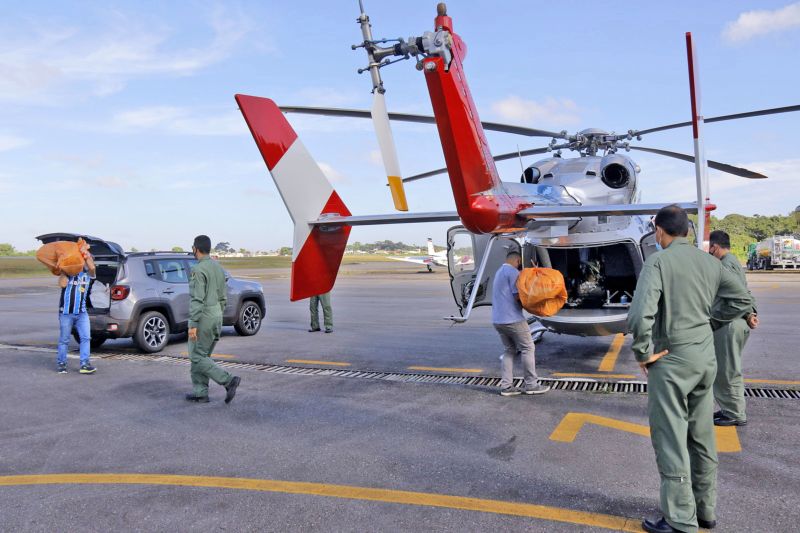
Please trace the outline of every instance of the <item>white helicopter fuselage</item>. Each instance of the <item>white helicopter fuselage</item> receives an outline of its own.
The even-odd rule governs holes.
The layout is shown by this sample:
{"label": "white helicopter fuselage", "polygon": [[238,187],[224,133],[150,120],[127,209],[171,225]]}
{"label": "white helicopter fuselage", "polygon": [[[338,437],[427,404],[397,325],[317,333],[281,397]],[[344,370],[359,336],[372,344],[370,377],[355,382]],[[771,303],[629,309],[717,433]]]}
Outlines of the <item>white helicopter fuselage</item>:
{"label": "white helicopter fuselage", "polygon": [[[456,303],[463,312],[476,277],[475,267],[486,253],[490,254],[481,277],[479,294],[473,306],[491,305],[491,283],[508,250],[515,246],[521,250],[525,267],[536,266],[558,269],[564,275],[569,297],[567,303],[559,313],[550,317],[537,317],[540,324],[549,331],[582,336],[627,333],[627,313],[644,260],[655,248],[652,225],[649,216],[594,216],[566,219],[558,223],[529,224],[528,230],[496,240],[490,250],[486,249],[491,236],[470,234],[462,227],[451,228],[448,233],[448,247],[452,255],[458,249],[463,255],[467,241],[471,241],[475,258],[471,272],[451,263],[450,270]],[[639,168],[629,157],[619,154],[610,154],[605,156],[584,156],[576,158],[553,157],[537,161],[523,172],[521,182],[562,188],[582,205],[612,205],[638,203],[640,196],[638,181]],[[510,188],[518,184],[504,183]]]}

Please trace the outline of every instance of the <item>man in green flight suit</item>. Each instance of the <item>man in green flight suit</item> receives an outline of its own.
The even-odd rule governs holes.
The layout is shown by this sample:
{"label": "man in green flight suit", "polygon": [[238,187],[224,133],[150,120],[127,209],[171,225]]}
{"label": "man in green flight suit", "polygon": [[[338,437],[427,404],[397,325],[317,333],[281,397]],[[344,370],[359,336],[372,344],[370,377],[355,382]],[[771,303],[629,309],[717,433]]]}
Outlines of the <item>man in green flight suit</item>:
{"label": "man in green flight suit", "polygon": [[712,304],[718,297],[720,318],[727,320],[742,316],[752,308],[752,298],[739,279],[708,254],[688,243],[688,215],[680,207],[673,205],[660,209],[654,220],[657,252],[648,257],[641,271],[628,316],[628,326],[633,336],[632,350],[648,379],[648,410],[652,443],[660,476],[660,505],[663,516],[659,521],[643,520],[644,531],[662,533],[677,531],[695,533],[699,527],[715,527],[717,457],[715,432],[712,419],[713,403],[712,388],[716,374],[716,363],[710,319]]}
{"label": "man in green flight suit", "polygon": [[217,262],[210,259],[211,241],[207,235],[200,235],[195,238],[192,250],[198,262],[192,270],[190,279],[189,338],[188,346],[191,365],[191,378],[193,385],[193,393],[185,395],[188,402],[209,403],[208,392],[209,378],[226,388],[225,403],[230,403],[234,397],[238,386],[241,380],[216,365],[210,357],[221,333],[223,311],[226,305],[227,297],[225,274]]}
{"label": "man in green flight suit", "polygon": [[[720,426],[746,426],[744,387],[742,371],[742,351],[749,337],[749,330],[759,326],[755,303],[747,316],[729,321],[718,319],[718,308],[722,303],[715,301],[712,310],[712,328],[714,332],[714,343],[718,369],[713,389],[715,398],[721,409],[714,413],[714,424]],[[738,259],[730,251],[730,239],[727,233],[719,229],[710,233],[709,252],[720,261],[723,267],[738,277],[746,287],[746,278]]]}
{"label": "man in green flight suit", "polygon": [[309,301],[310,309],[310,327],[308,332],[315,332],[320,331],[319,316],[319,306],[322,306],[325,330],[325,333],[333,333],[332,311],[330,295],[330,291],[320,295],[312,296]]}

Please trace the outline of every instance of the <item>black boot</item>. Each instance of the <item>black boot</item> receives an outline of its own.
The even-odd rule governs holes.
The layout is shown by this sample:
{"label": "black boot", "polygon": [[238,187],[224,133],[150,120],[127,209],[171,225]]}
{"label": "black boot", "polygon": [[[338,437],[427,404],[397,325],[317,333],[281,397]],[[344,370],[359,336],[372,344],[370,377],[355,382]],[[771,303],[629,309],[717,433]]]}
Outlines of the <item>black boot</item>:
{"label": "black boot", "polygon": [[712,520],[710,521],[702,519],[698,517],[697,519],[699,527],[707,529],[711,529],[715,528],[717,524],[717,520]]}
{"label": "black boot", "polygon": [[674,532],[682,533],[681,531],[674,528],[668,523],[664,517],[662,517],[657,521],[653,521],[646,519],[642,522],[642,526],[643,530],[652,533],[676,533]]}
{"label": "black boot", "polygon": [[188,401],[198,403],[207,403],[210,401],[209,400],[208,396],[196,396],[196,395],[192,393],[185,395],[185,399]]}
{"label": "black boot", "polygon": [[225,387],[227,392],[225,400],[225,403],[228,404],[232,401],[236,393],[236,390],[239,385],[241,380],[239,376],[234,376],[230,381]]}

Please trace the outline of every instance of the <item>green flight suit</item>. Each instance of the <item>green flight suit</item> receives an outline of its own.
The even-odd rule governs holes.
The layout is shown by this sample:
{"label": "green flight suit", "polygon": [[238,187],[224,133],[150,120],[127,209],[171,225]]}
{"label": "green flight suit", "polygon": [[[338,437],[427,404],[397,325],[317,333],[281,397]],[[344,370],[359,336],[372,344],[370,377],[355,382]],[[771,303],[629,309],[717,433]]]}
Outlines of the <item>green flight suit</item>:
{"label": "green flight suit", "polygon": [[628,326],[634,338],[632,348],[638,362],[646,361],[653,353],[669,350],[669,354],[650,365],[648,376],[648,410],[652,443],[661,480],[660,491],[660,507],[670,526],[683,531],[694,533],[698,527],[697,518],[715,521],[717,457],[713,418],[713,402],[712,387],[717,372],[710,318],[712,304],[717,296],[720,300],[720,317],[729,320],[742,315],[751,308],[751,297],[742,283],[713,257],[691,245],[686,238],[675,238],[667,248],[648,257],[641,272],[628,316]]}
{"label": "green flight suit", "polygon": [[332,315],[332,310],[330,296],[330,292],[316,296],[312,296],[310,299],[310,305],[311,329],[320,330],[318,306],[321,304],[323,313],[324,325],[327,331],[333,328]]}
{"label": "green flight suit", "polygon": [[209,378],[223,386],[230,382],[232,375],[216,365],[210,357],[216,344],[220,337],[223,313],[227,298],[225,274],[219,264],[205,256],[192,268],[190,284],[189,328],[197,328],[197,341],[189,340],[188,347],[191,364],[191,377],[194,396],[207,396]]}
{"label": "green flight suit", "polygon": [[[714,331],[714,341],[717,364],[717,373],[713,389],[715,399],[726,416],[739,421],[746,421],[744,387],[742,371],[742,352],[750,334],[750,329],[744,317],[728,321],[718,319],[720,302],[715,301],[712,311],[712,327]],[[746,287],[746,281],[745,274],[736,256],[729,252],[720,259],[722,266],[738,277]],[[755,304],[749,312],[756,313]]]}

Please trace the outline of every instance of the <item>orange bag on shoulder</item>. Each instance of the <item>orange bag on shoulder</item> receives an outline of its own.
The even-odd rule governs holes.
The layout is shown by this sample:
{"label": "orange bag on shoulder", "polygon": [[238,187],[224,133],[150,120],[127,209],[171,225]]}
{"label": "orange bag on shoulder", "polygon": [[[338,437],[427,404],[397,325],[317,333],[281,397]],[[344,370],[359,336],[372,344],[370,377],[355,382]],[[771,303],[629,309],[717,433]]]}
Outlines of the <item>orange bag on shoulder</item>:
{"label": "orange bag on shoulder", "polygon": [[79,239],[78,242],[58,241],[46,244],[40,247],[36,254],[36,258],[42,263],[55,275],[59,275],[64,274],[68,276],[73,276],[82,271],[85,265],[84,252],[86,248],[86,244],[83,239]]}
{"label": "orange bag on shoulder", "polygon": [[517,286],[522,307],[535,316],[545,317],[555,315],[565,304],[568,296],[563,276],[560,271],[548,268],[526,268],[521,271],[517,281]]}

